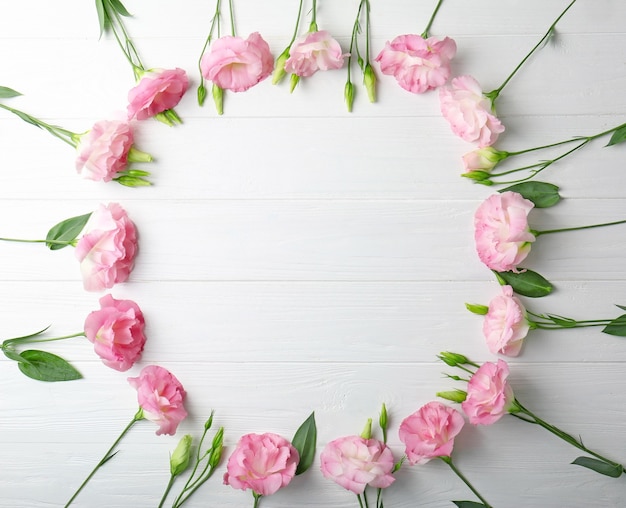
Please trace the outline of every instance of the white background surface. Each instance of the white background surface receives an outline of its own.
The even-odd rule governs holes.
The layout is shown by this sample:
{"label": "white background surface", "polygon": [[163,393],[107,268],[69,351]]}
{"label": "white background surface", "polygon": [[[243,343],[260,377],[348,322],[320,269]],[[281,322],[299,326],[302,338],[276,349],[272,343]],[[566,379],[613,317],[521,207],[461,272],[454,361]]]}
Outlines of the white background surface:
{"label": "white background surface", "polygon": [[[81,381],[45,385],[22,376],[13,362],[0,359],[0,506],[32,508],[61,506],[137,411],[136,393],[125,381],[151,362],[169,368],[187,388],[189,416],[175,437],[154,435],[154,424],[140,421],[122,443],[119,454],[98,473],[74,504],[85,507],[156,506],[169,477],[168,455],[184,432],[197,436],[212,408],[216,424],[225,426],[226,457],[244,432],[276,432],[289,438],[311,411],[316,411],[320,450],[330,439],[359,432],[385,401],[391,417],[390,443],[398,459],[404,451],[396,433],[400,420],[454,385],[435,355],[444,350],[459,351],[480,362],[494,359],[483,343],[480,318],[465,311],[464,302],[487,303],[500,289],[473,251],[472,212],[493,190],[460,179],[461,155],[473,147],[455,137],[439,113],[437,94],[411,95],[379,72],[379,103],[369,104],[356,71],[358,95],[351,115],[342,103],[345,70],[316,74],[289,94],[287,82],[273,87],[268,80],[243,94],[226,93],[224,117],[218,117],[209,99],[203,109],[196,104],[197,63],[215,2],[191,0],[184,2],[125,0],[132,17],[126,24],[147,67],[184,67],[193,83],[177,109],[185,124],[171,129],[153,120],[137,126],[137,147],[154,155],[152,188],[133,189],[81,180],[74,172],[72,148],[1,110],[0,236],[40,238],[58,221],[93,210],[100,203],[115,201],[125,207],[140,231],[140,254],[130,281],[112,289],[114,297],[135,299],[146,315],[148,340],[142,361],[126,374],[103,367],[85,339],[46,346],[74,363],[85,376]],[[601,131],[626,121],[626,5],[622,0],[579,1],[559,24],[559,34],[516,75],[498,100],[498,112],[507,129],[496,147],[512,151]],[[99,40],[94,2],[33,0],[5,3],[0,19],[1,83],[25,94],[9,104],[78,133],[126,108],[126,92],[133,84],[129,66],[111,36]],[[510,362],[517,399],[543,418],[584,439],[586,445],[620,462],[626,461],[626,342],[592,329],[532,333],[520,357]],[[490,428],[464,428],[453,451],[457,465],[496,508],[625,507],[626,483],[568,464],[580,453],[546,432],[508,416]],[[531,310],[588,319],[617,317],[614,303],[625,304],[626,225],[544,237],[537,241],[526,264],[554,282],[557,291],[547,298],[525,301]],[[458,49],[452,73],[474,75],[487,91],[497,87],[542,35],[567,2],[531,0],[445,0],[431,34],[456,38]],[[84,292],[72,250],[51,252],[40,245],[3,244],[0,271],[2,338],[25,335],[50,324],[53,336],[77,332],[101,295]],[[625,145],[603,149],[604,139],[545,171],[542,180],[560,185],[565,200],[553,209],[532,211],[531,226],[543,230],[626,218]],[[404,467],[385,494],[385,507],[447,507],[452,499],[474,498],[440,460],[422,466]],[[291,39],[297,1],[238,1],[235,7],[239,35],[259,30],[277,55]],[[397,34],[422,32],[435,1],[372,0],[373,56]],[[318,460],[310,471],[261,504],[265,507],[357,507],[355,496],[320,476]],[[334,34],[346,50],[358,0],[320,0],[317,23]],[[242,507],[252,506],[252,495],[221,485],[225,463],[187,506]]]}

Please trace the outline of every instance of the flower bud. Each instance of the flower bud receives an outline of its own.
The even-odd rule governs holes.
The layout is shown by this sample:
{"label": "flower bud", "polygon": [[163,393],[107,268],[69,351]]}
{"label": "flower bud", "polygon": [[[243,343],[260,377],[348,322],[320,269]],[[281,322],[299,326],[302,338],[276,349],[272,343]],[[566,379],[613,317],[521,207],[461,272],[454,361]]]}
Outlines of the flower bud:
{"label": "flower bud", "polygon": [[178,476],[186,470],[189,464],[191,453],[192,435],[184,435],[173,452],[170,457],[170,471],[172,476]]}
{"label": "flower bud", "polygon": [[223,115],[223,89],[213,83],[212,90],[212,94],[215,105],[218,115]]}
{"label": "flower bud", "polygon": [[198,87],[197,92],[197,97],[198,103],[201,107],[203,105],[207,94],[206,87],[202,84]]}
{"label": "flower bud", "polygon": [[275,66],[272,78],[272,84],[277,84],[283,79],[286,74],[285,70],[285,63],[289,57],[290,53],[290,47],[287,47],[278,57],[275,62]]}
{"label": "flower bud", "polygon": [[223,434],[225,428],[221,427],[216,434],[213,439],[211,452],[208,461],[210,467],[214,468],[218,466],[221,459],[222,454],[223,450]]}
{"label": "flower bud", "polygon": [[154,160],[151,155],[145,152],[141,151],[137,149],[132,145],[127,155],[127,162],[150,162]]}
{"label": "flower bud", "polygon": [[291,74],[290,79],[290,93],[292,93],[295,89],[301,77],[295,74]]}
{"label": "flower bud", "polygon": [[116,182],[127,187],[132,187],[151,186],[151,183],[147,180],[143,178],[126,174],[124,174],[112,180]]}
{"label": "flower bud", "polygon": [[449,352],[443,352],[437,357],[441,360],[448,365],[454,367],[460,365],[471,364],[468,358],[463,355],[455,353]]}
{"label": "flower bud", "polygon": [[363,82],[368,94],[369,101],[372,103],[376,102],[376,76],[372,67],[369,62],[364,69],[364,73]]}
{"label": "flower bud", "polygon": [[470,179],[481,183],[489,179],[491,173],[481,170],[472,170],[461,174],[462,177]]}
{"label": "flower bud", "polygon": [[454,402],[459,403],[464,402],[467,396],[467,392],[460,390],[456,389],[452,391],[438,392],[437,391],[436,395],[441,398]]}
{"label": "flower bud", "polygon": [[484,305],[476,304],[472,304],[466,303],[465,305],[467,309],[468,310],[473,313],[479,315],[485,315],[489,312],[489,307]]}
{"label": "flower bud", "polygon": [[384,433],[385,432],[387,428],[388,424],[388,416],[386,406],[383,402],[379,418],[379,424]]}
{"label": "flower bud", "polygon": [[364,439],[370,439],[372,434],[372,420],[373,419],[369,418],[360,436]]}
{"label": "flower bud", "polygon": [[[462,158],[465,169],[468,173],[476,172],[478,171],[488,173],[494,169],[498,163],[505,159],[509,156],[509,152],[499,151],[490,146],[489,146],[466,153]],[[473,178],[478,180],[479,178]]]}
{"label": "flower bud", "polygon": [[353,103],[354,99],[354,86],[351,81],[347,81],[345,85],[344,92],[344,96],[346,103],[348,112],[352,112]]}

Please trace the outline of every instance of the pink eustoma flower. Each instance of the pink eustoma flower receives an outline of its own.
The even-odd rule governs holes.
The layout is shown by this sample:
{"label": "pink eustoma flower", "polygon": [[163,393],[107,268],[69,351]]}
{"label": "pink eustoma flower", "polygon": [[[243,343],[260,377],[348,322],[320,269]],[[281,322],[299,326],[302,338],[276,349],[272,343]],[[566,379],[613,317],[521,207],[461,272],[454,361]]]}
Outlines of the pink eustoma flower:
{"label": "pink eustoma flower", "polygon": [[530,328],[525,309],[519,298],[515,297],[511,286],[505,285],[502,289],[502,294],[492,299],[489,304],[487,313],[484,317],[483,326],[483,331],[489,350],[493,353],[516,357],[520,352],[524,339],[527,335]]}
{"label": "pink eustoma flower", "polygon": [[499,359],[496,363],[486,362],[473,374],[468,383],[466,400],[462,402],[462,408],[468,417],[470,423],[477,425],[488,425],[493,424],[515,407],[515,400],[513,391],[508,381],[509,369],[507,363]]}
{"label": "pink eustoma flower", "polygon": [[239,92],[245,91],[268,77],[274,69],[274,60],[268,44],[258,32],[254,32],[247,39],[231,36],[225,36],[215,40],[201,61],[201,72],[204,77],[223,89]]}
{"label": "pink eustoma flower", "polygon": [[345,56],[342,52],[340,44],[326,31],[321,30],[308,33],[296,39],[290,48],[289,57],[285,63],[285,71],[301,77],[308,77],[320,70],[324,71],[327,70],[338,69],[343,66]]}
{"label": "pink eustoma flower", "polygon": [[436,457],[449,457],[452,452],[455,437],[461,430],[465,423],[463,416],[456,410],[439,402],[430,402],[422,407],[417,411],[403,420],[399,429],[399,438],[405,444],[407,458],[411,464],[423,464]]}
{"label": "pink eustoma flower", "polygon": [[497,272],[516,271],[519,264],[526,258],[530,251],[532,242],[536,239],[528,226],[528,215],[534,206],[533,202],[526,199],[520,194],[512,191],[494,194],[485,200],[477,209],[474,216],[475,238],[476,250],[481,261],[489,268]]}
{"label": "pink eustoma flower", "polygon": [[509,156],[507,152],[498,151],[491,147],[485,147],[474,150],[463,155],[462,160],[465,171],[468,172],[476,171],[491,172],[498,164],[500,162]]}
{"label": "pink eustoma flower", "polygon": [[380,63],[381,73],[388,75],[393,75],[402,88],[413,93],[420,94],[444,85],[451,75],[450,62],[456,53],[456,44],[453,39],[446,37],[442,40],[432,37],[425,39],[418,35],[411,34],[407,35],[401,35],[386,43],[385,47],[375,59]]}
{"label": "pink eustoma flower", "polygon": [[107,182],[112,180],[117,173],[125,170],[128,160],[128,155],[134,141],[132,128],[128,122],[103,120],[94,124],[90,131],[80,136],[77,148],[76,169],[79,174],[87,179]]}
{"label": "pink eustoma flower", "polygon": [[290,483],[294,476],[299,459],[299,454],[289,441],[278,435],[271,433],[263,434],[248,434],[241,437],[227,464],[227,471],[224,476],[224,484],[243,490],[251,489],[255,494],[265,496],[273,494]]}
{"label": "pink eustoma flower", "polygon": [[391,450],[383,443],[375,439],[368,439],[358,436],[347,436],[329,442],[320,455],[321,465],[321,471],[324,476],[346,489],[358,495],[363,493],[368,485],[377,488],[386,488],[396,480],[391,473],[394,467],[394,459]]}
{"label": "pink eustoma flower", "polygon": [[102,205],[93,212],[86,225],[83,236],[78,240],[75,251],[76,256],[80,263],[84,287],[88,291],[98,291],[112,287],[117,283],[126,282],[134,266],[134,260],[138,249],[136,228],[124,209],[118,203],[112,203],[106,206]]}
{"label": "pink eustoma flower", "polygon": [[129,119],[145,120],[165,111],[175,107],[188,89],[189,82],[185,71],[178,68],[173,69],[153,69],[145,73],[137,85],[129,91],[128,96],[129,105],[127,109]]}
{"label": "pink eustoma flower", "polygon": [[442,114],[451,126],[453,133],[468,142],[477,144],[481,148],[494,144],[498,137],[505,129],[501,122],[491,111],[489,100],[484,95],[479,83],[471,76],[465,75],[454,78],[449,85],[439,88],[440,106]]}
{"label": "pink eustoma flower", "polygon": [[144,333],[145,322],[143,314],[138,305],[130,300],[118,300],[107,294],[99,300],[101,308],[90,313],[85,320],[84,329],[87,339],[94,344],[94,350],[101,358],[104,364],[118,371],[126,371],[136,362],[140,359],[146,340]]}
{"label": "pink eustoma flower", "polygon": [[144,418],[158,424],[157,435],[167,434],[174,435],[180,422],[188,415],[183,404],[186,393],[182,385],[174,375],[166,369],[159,366],[151,365],[143,368],[138,377],[128,378],[129,384],[137,390],[138,403],[142,410]]}

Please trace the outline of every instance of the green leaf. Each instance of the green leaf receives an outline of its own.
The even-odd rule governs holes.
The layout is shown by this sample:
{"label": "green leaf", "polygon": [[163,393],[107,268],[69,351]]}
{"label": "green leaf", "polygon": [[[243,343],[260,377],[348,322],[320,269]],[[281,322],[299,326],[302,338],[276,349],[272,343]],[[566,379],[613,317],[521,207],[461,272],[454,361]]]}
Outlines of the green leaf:
{"label": "green leaf", "polygon": [[120,0],[108,0],[109,3],[113,8],[116,12],[123,16],[127,17],[131,17],[131,15],[124,6],[121,2]]}
{"label": "green leaf", "polygon": [[572,464],[578,465],[592,470],[600,474],[615,478],[620,477],[624,471],[623,465],[606,462],[601,460],[589,457],[580,456],[573,461]]}
{"label": "green leaf", "polygon": [[556,205],[561,199],[559,192],[559,187],[550,183],[529,181],[513,185],[499,191],[500,192],[511,191],[519,193],[525,198],[533,202],[537,208],[546,208]]}
{"label": "green leaf", "polygon": [[519,268],[524,271],[517,273],[511,271],[503,272],[494,272],[501,285],[503,280],[506,285],[510,285],[515,293],[525,296],[535,298],[549,295],[553,290],[553,285],[538,273],[531,270]]}
{"label": "green leaf", "polygon": [[486,505],[483,504],[479,502],[469,501],[453,501],[451,502],[460,508],[486,508]]}
{"label": "green leaf", "polygon": [[[70,242],[74,241],[83,229],[92,213],[90,213],[83,215],[70,218],[60,222],[50,229],[46,237],[46,245],[52,250],[58,250],[67,246]],[[62,243],[58,244],[53,242],[69,242],[66,244]]]}
{"label": "green leaf", "polygon": [[29,363],[19,363],[18,368],[27,376],[36,380],[49,382],[66,381],[78,379],[82,378],[82,375],[64,359],[54,354],[38,350],[26,350],[21,353],[21,357],[25,359]]}
{"label": "green leaf", "polygon": [[41,128],[41,126],[39,122],[34,118],[30,115],[21,111],[13,109],[10,111],[13,113],[24,121],[39,128]]}
{"label": "green leaf", "polygon": [[301,425],[296,432],[292,440],[292,445],[295,447],[299,454],[300,458],[295,474],[300,475],[310,468],[314,460],[316,448],[317,432],[315,420],[313,412]]}
{"label": "green leaf", "polygon": [[[618,317],[611,321],[606,327],[602,329],[602,332],[615,336],[626,337],[626,314]],[[621,308],[621,306],[617,306]]]}
{"label": "green leaf", "polygon": [[95,0],[97,13],[98,15],[100,31],[100,37],[107,30],[108,26],[108,20],[104,5],[102,0]]}
{"label": "green leaf", "polygon": [[0,86],[0,98],[10,98],[22,95],[21,93],[7,87]]}
{"label": "green leaf", "polygon": [[26,359],[22,357],[19,353],[10,348],[4,347],[2,347],[2,351],[3,353],[6,357],[19,363],[30,363]]}
{"label": "green leaf", "polygon": [[606,146],[610,146],[621,143],[625,141],[626,141],[626,124],[619,128],[612,134],[611,138]]}

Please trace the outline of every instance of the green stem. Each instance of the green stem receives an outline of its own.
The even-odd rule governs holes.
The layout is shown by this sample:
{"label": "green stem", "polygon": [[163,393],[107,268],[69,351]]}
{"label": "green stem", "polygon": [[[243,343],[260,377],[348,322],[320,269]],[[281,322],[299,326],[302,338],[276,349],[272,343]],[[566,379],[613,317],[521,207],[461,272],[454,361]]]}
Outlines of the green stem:
{"label": "green stem", "polygon": [[44,243],[58,245],[66,245],[64,246],[70,245],[75,246],[75,241],[51,240],[39,240],[41,239],[33,240],[24,239],[6,238],[0,238],[0,241],[4,241],[24,243]]}
{"label": "green stem", "polygon": [[262,495],[253,492],[254,501],[253,508],[258,508]]}
{"label": "green stem", "polygon": [[25,338],[23,337],[4,340],[1,346],[3,350],[5,346],[16,344],[39,343],[50,342],[62,340],[79,337],[85,337],[85,332],[78,332],[78,333],[62,336],[61,337],[36,339],[31,337]]}
{"label": "green stem", "polygon": [[204,55],[212,39],[216,23],[216,21],[220,14],[220,1],[218,0],[216,3],[216,9],[213,16],[211,21],[211,25],[209,33],[204,43],[200,56],[198,60],[198,68],[200,76],[200,83],[199,87],[204,87],[204,77],[202,73],[201,63]]}
{"label": "green stem", "polygon": [[317,12],[317,0],[313,0],[312,5],[311,28],[312,27],[314,27],[314,30],[310,30],[312,31],[317,30],[316,16]]}
{"label": "green stem", "polygon": [[429,32],[438,11],[442,4],[443,0],[438,0],[438,2],[424,30],[421,35],[422,39],[427,39],[429,36]]}
{"label": "green stem", "polygon": [[557,24],[567,11],[572,7],[576,0],[572,0],[570,4],[566,8],[556,19],[549,28],[547,32],[515,68],[511,74],[507,77],[500,87],[484,95],[489,98],[491,102],[492,108],[494,108],[495,101],[503,89],[517,72],[530,57],[544,42],[553,32]]}
{"label": "green stem", "polygon": [[365,507],[365,508],[369,508],[369,503],[367,497],[365,489],[362,495]]}
{"label": "green stem", "polygon": [[236,35],[235,25],[234,14],[233,0],[229,0],[229,10],[231,29],[231,33],[234,38]]}
{"label": "green stem", "polygon": [[[621,467],[623,472],[626,472],[626,468],[622,465],[603,456],[583,445],[582,440],[578,439],[557,427],[550,424],[538,417],[523,406],[515,398],[514,403],[515,405],[514,412],[509,413],[524,421],[541,426],[542,427],[563,440],[582,451],[589,454],[598,459],[606,463],[617,467]],[[521,413],[529,418],[520,417],[518,413]]]}
{"label": "green stem", "polygon": [[[140,79],[142,72],[145,72],[145,68],[142,63],[138,53],[126,30],[121,17],[117,11],[109,5],[108,0],[104,2],[105,14],[108,18],[110,23],[111,29],[118,44],[127,60],[130,64],[136,81]],[[118,29],[122,32],[122,38],[118,32]],[[124,42],[121,41],[123,36]]]}
{"label": "green stem", "polygon": [[491,506],[472,485],[467,479],[454,464],[450,456],[443,456],[438,458],[442,459],[446,464],[448,464],[452,470],[465,484],[487,508],[491,508]]}
{"label": "green stem", "polygon": [[174,483],[176,477],[174,475],[170,475],[170,478],[164,493],[162,497],[158,506],[158,508],[162,508],[169,493]]}
{"label": "green stem", "polygon": [[359,503],[360,508],[364,508],[364,505],[360,494],[357,494],[357,498]]}
{"label": "green stem", "polygon": [[0,108],[4,109],[14,114],[26,122],[41,128],[47,131],[54,136],[60,139],[76,149],[77,144],[75,139],[78,135],[75,133],[59,127],[57,126],[51,125],[31,115],[18,110],[4,104],[0,103]]}
{"label": "green stem", "polygon": [[581,230],[589,229],[599,227],[623,224],[626,223],[626,219],[617,221],[606,223],[575,227],[568,228],[564,228],[548,230],[544,230],[540,231],[534,230],[530,231],[537,237],[547,234],[562,232]]}
{"label": "green stem", "polygon": [[124,429],[122,432],[95,467],[90,473],[64,506],[64,508],[68,508],[78,495],[98,470],[102,466],[112,458],[114,457],[115,453],[112,453],[113,451],[125,435],[135,423],[143,419],[143,411],[140,407],[139,409],[129,424]]}

